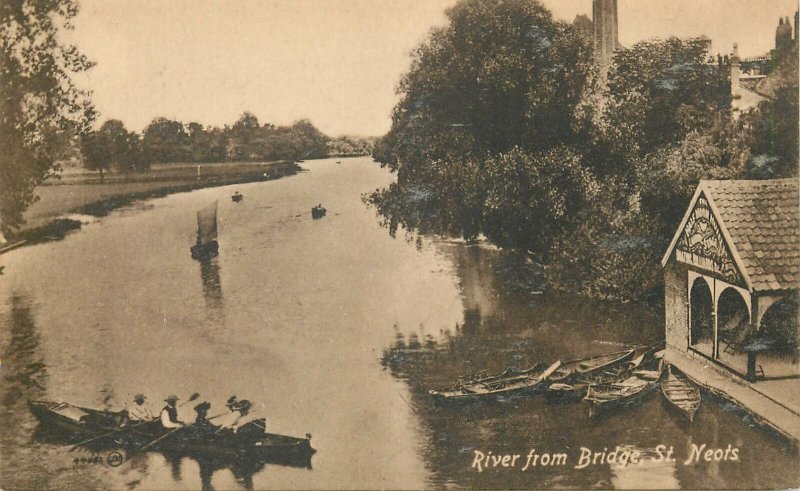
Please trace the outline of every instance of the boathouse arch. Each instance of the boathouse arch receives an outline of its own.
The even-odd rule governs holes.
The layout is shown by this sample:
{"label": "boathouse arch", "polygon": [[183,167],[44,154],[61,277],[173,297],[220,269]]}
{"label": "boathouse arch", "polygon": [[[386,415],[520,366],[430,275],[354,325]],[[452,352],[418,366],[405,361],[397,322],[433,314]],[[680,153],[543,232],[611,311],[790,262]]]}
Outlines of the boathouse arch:
{"label": "boathouse arch", "polygon": [[[795,307],[800,284],[800,196],[796,178],[753,181],[701,181],[675,234],[662,259],[664,269],[666,337],[667,347],[691,358],[697,354],[754,382],[757,376],[767,378],[786,365],[771,365],[773,338],[779,339],[783,345],[796,345],[797,330],[782,320],[784,327],[776,327],[778,314],[768,313],[774,308],[782,312],[791,310],[783,300],[791,297]],[[800,361],[795,353],[792,360],[796,373],[800,373]],[[770,328],[764,323],[764,319],[772,323]]]}

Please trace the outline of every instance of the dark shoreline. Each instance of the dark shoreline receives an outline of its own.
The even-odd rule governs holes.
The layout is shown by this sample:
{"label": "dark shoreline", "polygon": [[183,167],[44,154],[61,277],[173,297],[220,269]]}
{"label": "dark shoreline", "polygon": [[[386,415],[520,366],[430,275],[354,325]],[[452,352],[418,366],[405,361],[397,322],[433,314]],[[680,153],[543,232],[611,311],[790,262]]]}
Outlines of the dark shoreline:
{"label": "dark shoreline", "polygon": [[[74,213],[99,217],[106,216],[112,211],[139,201],[163,197],[173,194],[193,191],[198,189],[273,180],[297,174],[303,170],[296,162],[278,162],[265,170],[257,172],[234,176],[222,176],[200,181],[169,185],[145,191],[121,194],[101,199],[84,205],[69,209],[64,213]],[[70,232],[81,228],[81,222],[73,219],[59,217],[51,220],[43,225],[18,231],[9,237],[9,244],[24,242],[29,245],[52,241],[61,240]]]}

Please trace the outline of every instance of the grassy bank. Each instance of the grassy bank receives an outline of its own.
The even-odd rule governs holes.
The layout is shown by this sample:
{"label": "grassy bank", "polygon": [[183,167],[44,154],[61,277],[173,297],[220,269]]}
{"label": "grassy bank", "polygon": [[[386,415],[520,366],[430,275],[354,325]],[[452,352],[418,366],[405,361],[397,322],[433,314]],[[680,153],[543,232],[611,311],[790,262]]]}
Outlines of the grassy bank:
{"label": "grassy bank", "polygon": [[235,163],[201,164],[199,176],[196,164],[165,164],[154,166],[150,172],[139,174],[107,174],[101,182],[98,173],[72,172],[35,190],[40,199],[25,212],[25,225],[8,239],[12,241],[26,240],[32,243],[61,238],[69,231],[80,227],[80,221],[64,218],[64,214],[75,213],[102,216],[117,208],[127,205],[135,201],[165,196],[169,194],[203,188],[275,179],[296,173],[301,169],[295,162],[287,161],[265,163]]}

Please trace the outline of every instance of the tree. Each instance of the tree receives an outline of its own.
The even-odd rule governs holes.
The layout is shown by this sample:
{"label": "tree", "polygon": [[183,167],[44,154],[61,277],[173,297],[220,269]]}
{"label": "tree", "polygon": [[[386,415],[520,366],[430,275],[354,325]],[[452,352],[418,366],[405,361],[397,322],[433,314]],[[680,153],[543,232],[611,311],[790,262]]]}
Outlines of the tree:
{"label": "tree", "polygon": [[161,117],[157,117],[144,129],[142,141],[144,152],[148,161],[162,163],[183,161],[188,159],[190,154],[188,147],[189,137],[183,125],[180,121],[171,120]]}
{"label": "tree", "polygon": [[93,64],[73,46],[62,42],[58,32],[72,28],[71,20],[77,15],[79,5],[73,0],[4,0],[0,5],[0,136],[0,230],[7,233],[23,224],[23,212],[35,199],[34,189],[46,179],[54,176],[57,170],[58,133],[74,128],[79,134],[87,129],[95,117],[94,110],[87,93],[74,85],[72,75],[89,69]]}
{"label": "tree", "polygon": [[485,166],[489,184],[485,208],[484,229],[488,238],[498,245],[533,251],[546,258],[551,245],[558,236],[574,226],[576,217],[593,202],[598,187],[593,175],[582,166],[581,155],[566,147],[558,147],[544,152],[525,152],[517,148],[488,160]]}
{"label": "tree", "polygon": [[437,232],[460,232],[471,238],[482,231],[483,201],[487,193],[484,164],[487,159],[518,147],[521,151],[540,152],[573,142],[572,117],[591,69],[591,48],[587,39],[569,25],[554,21],[549,11],[534,0],[463,0],[447,11],[448,25],[432,32],[425,43],[414,51],[411,69],[401,80],[398,91],[401,98],[392,114],[392,128],[376,148],[375,156],[398,173],[397,183],[372,195],[370,200],[379,210],[408,215],[387,217],[390,227],[400,224]]}
{"label": "tree", "polygon": [[94,131],[84,134],[81,140],[81,146],[84,157],[84,164],[88,169],[100,171],[101,181],[104,177],[104,171],[114,167],[124,172],[139,172],[149,169],[149,164],[144,157],[140,140],[137,134],[127,131],[121,121],[113,119],[105,122],[98,131]]}

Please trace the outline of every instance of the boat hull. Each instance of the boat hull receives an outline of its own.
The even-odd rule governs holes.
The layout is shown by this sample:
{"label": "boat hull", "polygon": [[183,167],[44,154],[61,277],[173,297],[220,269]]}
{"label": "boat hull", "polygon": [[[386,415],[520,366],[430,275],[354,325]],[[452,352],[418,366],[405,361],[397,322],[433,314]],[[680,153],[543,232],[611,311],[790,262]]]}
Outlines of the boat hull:
{"label": "boat hull", "polygon": [[462,383],[448,389],[430,390],[429,394],[438,402],[448,402],[452,403],[469,402],[507,397],[529,395],[535,394],[545,389],[547,376],[560,367],[560,362],[556,362],[548,367],[540,364],[523,371],[515,371],[507,370],[502,373],[466,383]]}
{"label": "boat hull", "polygon": [[686,419],[691,425],[701,403],[701,394],[699,388],[690,382],[687,377],[673,366],[669,365],[661,383],[661,390],[668,407]]}
{"label": "boat hull", "polygon": [[135,451],[149,449],[191,456],[233,458],[239,460],[255,459],[300,466],[310,466],[310,457],[317,451],[311,447],[309,434],[304,438],[268,433],[264,432],[264,420],[257,420],[243,427],[236,433],[229,430],[219,430],[215,427],[191,425],[174,431],[162,428],[159,421],[136,424],[125,424],[124,412],[108,412],[46,401],[29,402],[30,410],[48,436],[60,439],[70,443],[86,443],[87,438]]}
{"label": "boat hull", "polygon": [[658,388],[659,380],[650,381],[642,380],[641,384],[633,388],[620,390],[618,384],[613,384],[601,385],[590,387],[584,400],[588,402],[589,408],[588,414],[589,418],[595,418],[607,415],[613,412],[638,405],[640,404]]}

